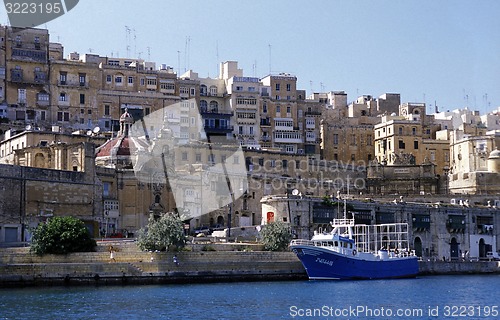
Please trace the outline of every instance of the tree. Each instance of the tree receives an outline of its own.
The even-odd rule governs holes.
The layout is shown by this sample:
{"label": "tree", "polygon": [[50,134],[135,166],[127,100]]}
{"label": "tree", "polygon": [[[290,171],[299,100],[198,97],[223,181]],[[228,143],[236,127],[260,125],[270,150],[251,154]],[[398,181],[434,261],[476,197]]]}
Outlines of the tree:
{"label": "tree", "polygon": [[91,236],[83,221],[73,217],[53,217],[45,223],[40,224],[34,231],[32,236],[31,251],[37,254],[65,254],[73,252],[88,252],[95,251],[96,242]]}
{"label": "tree", "polygon": [[179,247],[183,246],[185,243],[185,237],[184,233],[183,222],[179,215],[168,213],[162,215],[159,219],[155,219],[153,215],[150,216],[147,228],[139,230],[138,245],[141,250],[147,250],[151,251],[162,250],[167,250],[172,245]]}
{"label": "tree", "polygon": [[282,251],[286,250],[292,238],[292,236],[289,225],[282,222],[276,221],[278,222],[272,222],[268,224],[262,229],[261,234],[261,240],[264,245],[264,249],[270,251]]}

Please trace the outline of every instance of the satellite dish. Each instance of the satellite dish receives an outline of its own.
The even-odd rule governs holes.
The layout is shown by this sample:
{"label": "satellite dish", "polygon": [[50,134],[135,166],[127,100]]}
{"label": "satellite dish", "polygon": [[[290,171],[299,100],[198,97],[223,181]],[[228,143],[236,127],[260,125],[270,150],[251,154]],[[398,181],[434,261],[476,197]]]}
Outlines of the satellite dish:
{"label": "satellite dish", "polygon": [[25,128],[25,130],[29,131],[30,129],[31,131],[32,127],[31,125],[27,125]]}
{"label": "satellite dish", "polygon": [[93,131],[95,134],[99,133],[100,131],[100,126],[99,128],[98,126],[94,128]]}
{"label": "satellite dish", "polygon": [[295,188],[292,192],[292,195],[297,196],[299,193],[300,192],[296,189]]}
{"label": "satellite dish", "polygon": [[93,131],[89,130],[85,133],[89,136],[93,135],[92,134],[92,132]]}

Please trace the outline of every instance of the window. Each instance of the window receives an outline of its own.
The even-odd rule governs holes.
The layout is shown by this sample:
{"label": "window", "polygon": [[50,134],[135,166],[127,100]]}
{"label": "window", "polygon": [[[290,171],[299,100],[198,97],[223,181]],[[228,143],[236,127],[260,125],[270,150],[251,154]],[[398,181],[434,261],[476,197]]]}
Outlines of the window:
{"label": "window", "polygon": [[398,144],[399,149],[405,149],[405,144],[403,140],[399,140],[399,146]]}
{"label": "window", "polygon": [[211,86],[209,90],[210,90],[210,94],[215,96],[216,94],[217,96],[217,87],[215,86]]}
{"label": "window", "polygon": [[46,111],[40,111],[40,119],[41,121],[45,121],[46,119]]}
{"label": "window", "polygon": [[61,85],[66,85],[67,79],[67,73],[65,72],[60,72],[59,77],[59,81]]}
{"label": "window", "polygon": [[416,128],[414,127],[412,127],[412,135],[416,135]]}
{"label": "window", "polygon": [[430,161],[435,161],[436,159],[436,152],[433,150],[431,150],[430,153]]}
{"label": "window", "polygon": [[167,90],[175,90],[175,85],[174,83],[160,82],[160,89]]}
{"label": "window", "polygon": [[270,161],[270,166],[271,168],[275,168],[276,166],[276,160],[272,159]]}
{"label": "window", "polygon": [[333,143],[334,145],[338,145],[338,140],[339,142],[338,138],[338,134],[333,134]]}
{"label": "window", "polygon": [[419,146],[419,145],[418,141],[414,141],[414,149],[416,149],[417,150]]}
{"label": "window", "polygon": [[353,134],[351,136],[351,145],[354,145],[352,146],[356,145],[356,136],[357,135]]}
{"label": "window", "polygon": [[132,76],[128,76],[128,84],[131,85],[134,83],[134,78]]}
{"label": "window", "polygon": [[238,134],[242,135],[243,133],[243,126],[239,126],[239,129]]}
{"label": "window", "polygon": [[59,97],[59,101],[64,102],[64,101],[68,101],[68,97],[66,93],[62,92],[63,93],[60,93]]}
{"label": "window", "polygon": [[79,76],[79,80],[80,86],[85,86],[86,82],[86,74],[84,73],[80,73]]}
{"label": "window", "polygon": [[104,114],[105,116],[109,116],[110,114],[110,105],[106,105],[108,104],[104,105]]}
{"label": "window", "polygon": [[61,121],[59,122],[65,121],[69,121],[69,112],[63,112],[59,111],[57,114],[57,121]]}
{"label": "window", "polygon": [[275,88],[276,91],[280,91],[280,84],[278,83],[276,83]]}
{"label": "window", "polygon": [[18,103],[26,103],[26,89],[18,89]]}
{"label": "window", "polygon": [[49,94],[45,92],[41,92],[37,94],[37,101],[43,101],[48,102],[49,100]]}
{"label": "window", "polygon": [[122,76],[115,76],[115,82],[117,85],[121,85],[122,84],[122,80],[123,80]]}
{"label": "window", "polygon": [[112,76],[111,75],[107,75],[106,77],[106,81],[107,83],[111,83],[112,81]]}
{"label": "window", "polygon": [[401,127],[398,128],[399,135],[402,135],[403,133],[403,128]]}
{"label": "window", "polygon": [[146,79],[142,78],[140,80],[140,85],[143,86],[145,85],[145,80]]}
{"label": "window", "polygon": [[286,91],[291,91],[291,84],[286,84]]}
{"label": "window", "polygon": [[182,161],[187,161],[188,159],[188,153],[186,152],[182,152]]}
{"label": "window", "polygon": [[80,114],[84,114],[85,113],[85,109],[83,108],[80,109]]}
{"label": "window", "polygon": [[280,105],[277,105],[276,108],[276,113],[280,113],[281,112],[280,108],[281,110]]}
{"label": "window", "polygon": [[287,106],[287,113],[291,113],[291,107],[289,106]]}
{"label": "window", "polygon": [[190,95],[194,96],[195,94],[195,88],[190,88]]}
{"label": "window", "polygon": [[289,168],[288,167],[288,160],[282,160],[282,167],[285,169]]}
{"label": "window", "polygon": [[87,114],[91,115],[92,114],[92,110],[90,109],[88,109],[87,112]]}
{"label": "window", "polygon": [[108,197],[110,195],[110,191],[111,187],[109,182],[103,182],[103,196]]}
{"label": "window", "polygon": [[263,113],[267,113],[267,105],[265,102],[263,105]]}
{"label": "window", "polygon": [[145,114],[146,116],[150,114],[150,107],[146,107],[145,110]]}
{"label": "window", "polygon": [[81,93],[83,94],[80,94],[80,104],[85,104],[85,94]]}
{"label": "window", "polygon": [[196,153],[195,156],[195,161],[199,163],[200,161],[201,163],[201,153]]}
{"label": "window", "polygon": [[154,78],[147,78],[147,85],[150,86],[156,86],[157,84],[157,80]]}
{"label": "window", "polygon": [[209,154],[208,157],[207,161],[209,162],[207,163],[214,164],[215,162],[215,155],[213,154]]}

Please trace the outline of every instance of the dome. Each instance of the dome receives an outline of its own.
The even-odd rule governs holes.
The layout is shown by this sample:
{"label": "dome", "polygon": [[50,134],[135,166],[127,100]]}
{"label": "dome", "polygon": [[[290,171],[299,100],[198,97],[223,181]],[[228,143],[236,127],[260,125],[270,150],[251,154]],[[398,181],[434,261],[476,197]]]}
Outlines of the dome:
{"label": "dome", "polygon": [[134,121],[127,109],[125,112],[121,115],[120,120],[121,129],[118,136],[107,141],[102,145],[96,149],[96,163],[106,166],[112,166],[133,167],[133,158],[138,152],[150,149],[147,142],[135,137],[129,137],[129,129]]}
{"label": "dome", "polygon": [[492,151],[489,156],[488,159],[496,159],[500,158],[500,150],[496,149]]}

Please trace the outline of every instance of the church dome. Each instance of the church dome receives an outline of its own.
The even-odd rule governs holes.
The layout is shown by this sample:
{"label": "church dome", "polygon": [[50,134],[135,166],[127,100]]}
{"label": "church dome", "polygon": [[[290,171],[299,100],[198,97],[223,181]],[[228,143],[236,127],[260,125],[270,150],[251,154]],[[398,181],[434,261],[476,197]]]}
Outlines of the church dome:
{"label": "church dome", "polygon": [[489,156],[488,159],[495,159],[500,158],[500,150],[496,149],[492,151]]}
{"label": "church dome", "polygon": [[134,122],[133,118],[127,110],[120,116],[120,131],[117,137],[110,139],[101,146],[96,149],[96,164],[109,167],[109,166],[113,167],[132,168],[134,161],[133,157],[136,156],[139,151],[148,150],[149,146],[147,142],[134,137],[129,137],[129,131],[130,127]]}

